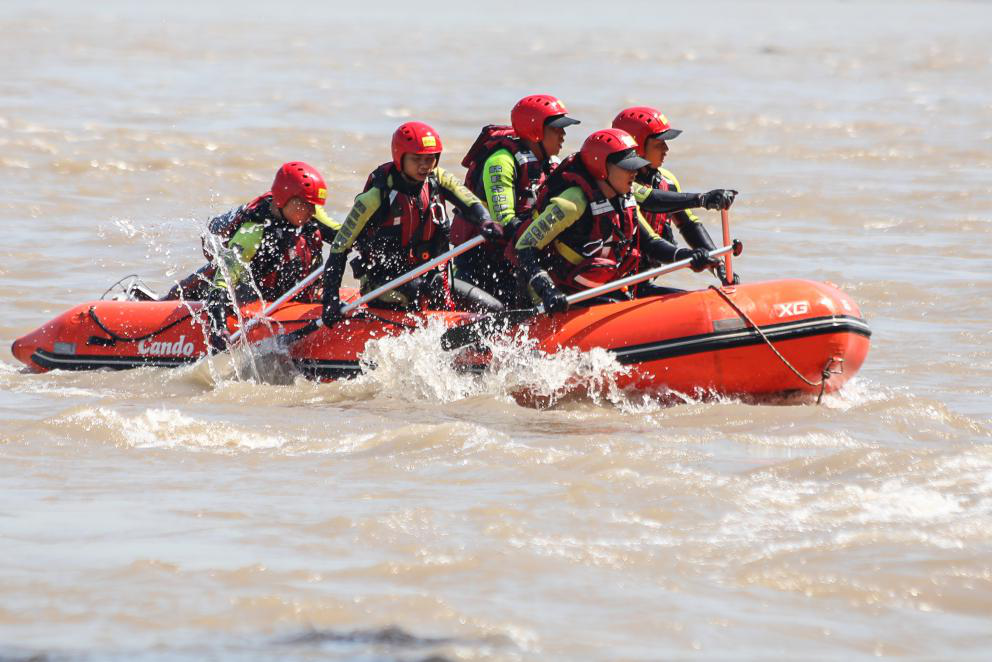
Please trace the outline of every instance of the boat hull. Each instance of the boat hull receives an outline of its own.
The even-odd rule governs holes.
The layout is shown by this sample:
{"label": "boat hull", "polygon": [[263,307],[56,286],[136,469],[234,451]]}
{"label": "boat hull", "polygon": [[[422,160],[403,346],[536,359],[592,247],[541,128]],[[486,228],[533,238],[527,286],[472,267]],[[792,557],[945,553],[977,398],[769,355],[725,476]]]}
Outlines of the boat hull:
{"label": "boat hull", "polygon": [[[753,395],[830,392],[839,388],[859,370],[869,350],[871,332],[854,300],[833,285],[802,280],[783,280],[718,288],[577,308],[561,314],[535,316],[527,328],[541,350],[554,353],[564,348],[604,348],[628,369],[618,377],[618,386],[639,390],[669,390],[683,393]],[[14,342],[13,354],[33,371],[55,370],[121,369],[148,366],[171,367],[193,362],[207,354],[206,319],[201,303],[100,301],[81,304]],[[335,379],[359,373],[361,355],[370,340],[409,332],[432,318],[449,327],[469,323],[479,316],[463,312],[430,311],[414,314],[362,308],[357,315],[328,329],[320,328],[293,346],[291,355],[303,373],[318,379]],[[269,324],[258,324],[247,334],[251,341],[294,330],[319,317],[319,303],[288,303],[274,313]],[[467,363],[484,370],[486,354],[469,349]],[[245,317],[257,313],[257,305],[244,308]],[[342,291],[342,297],[354,296],[354,291]],[[228,320],[233,331],[239,321]]]}

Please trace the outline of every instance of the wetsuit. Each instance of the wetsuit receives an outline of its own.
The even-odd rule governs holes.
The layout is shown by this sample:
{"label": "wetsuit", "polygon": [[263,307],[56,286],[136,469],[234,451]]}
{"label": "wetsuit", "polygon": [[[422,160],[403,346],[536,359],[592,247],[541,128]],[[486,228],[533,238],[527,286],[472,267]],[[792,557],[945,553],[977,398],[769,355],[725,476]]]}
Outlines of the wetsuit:
{"label": "wetsuit", "polygon": [[[519,286],[533,302],[539,301],[545,285],[535,287],[535,279],[550,277],[546,284],[567,292],[576,292],[634,273],[638,268],[643,254],[664,262],[674,261],[677,246],[658,235],[641,214],[641,206],[657,213],[670,213],[700,206],[701,195],[648,189],[637,184],[630,194],[618,194],[608,199],[576,155],[571,155],[556,169],[540,192],[534,217],[520,228],[508,256],[518,268]],[[621,291],[607,296],[612,299],[629,298],[629,293]]]}
{"label": "wetsuit", "polygon": [[[356,197],[353,206],[331,246],[324,275],[324,308],[339,306],[338,294],[348,253],[354,247],[360,255],[351,265],[364,293],[373,290],[447,250],[449,231],[444,204],[449,202],[474,219],[485,211],[480,200],[451,174],[439,167],[435,168],[424,182],[417,182],[404,177],[391,162],[379,167],[370,175],[364,191]],[[440,268],[381,296],[369,305],[406,309],[444,309],[453,307],[452,288],[461,289],[460,285],[452,282],[448,268]]]}
{"label": "wetsuit", "polygon": [[[212,327],[211,345],[223,349],[226,320],[234,304],[239,306],[260,298],[271,301],[281,296],[319,266],[322,260],[322,247],[324,242],[331,242],[339,227],[322,211],[297,229],[274,211],[269,193],[234,211],[232,216],[225,215],[217,218],[229,221],[228,228],[236,227],[231,237],[226,241],[215,259],[216,269],[211,288],[206,299]],[[315,284],[296,295],[295,300],[313,300],[316,289]]]}
{"label": "wetsuit", "polygon": [[[715,246],[708,232],[699,219],[690,209],[675,212],[661,213],[642,210],[645,219],[658,235],[672,244],[677,244],[672,227],[674,225],[688,245],[693,248],[702,248],[708,251],[714,250]],[[656,190],[680,192],[681,188],[678,180],[672,172],[664,168],[655,169],[648,166],[637,172],[636,182],[651,190]],[[682,290],[657,285],[647,282],[637,285],[636,296],[647,296],[674,293]],[[652,266],[653,260],[644,259],[639,270],[643,271]],[[650,193],[639,189],[642,198]]]}
{"label": "wetsuit", "polygon": [[[537,191],[557,164],[557,159],[545,158],[543,154],[536,154],[508,127],[490,125],[485,127],[462,163],[468,170],[465,183],[480,199],[484,199],[493,219],[504,227],[507,236],[512,237],[521,222],[530,217],[537,198]],[[479,286],[508,306],[517,302],[517,287],[512,265],[504,256],[506,241],[487,243],[482,249],[468,252],[455,258],[456,275]],[[456,216],[453,223],[453,243],[460,243],[478,232],[462,218]]]}
{"label": "wetsuit", "polygon": [[[161,300],[201,300],[206,298],[213,286],[218,270],[218,259],[214,252],[221,252],[228,247],[235,234],[247,223],[265,223],[272,213],[266,208],[271,196],[266,194],[247,204],[224,213],[210,220],[208,224],[208,233],[202,237],[202,249],[208,263],[173,286]],[[331,241],[341,224],[329,217],[322,206],[316,206],[313,221],[320,226],[324,241]],[[246,249],[253,254],[258,252],[258,246],[252,247],[253,241],[246,236],[238,239],[243,260]],[[266,270],[263,266],[252,271],[256,274]],[[261,208],[259,203],[264,201],[266,209]],[[240,265],[235,265],[236,271],[240,271]],[[269,253],[268,249],[262,252],[265,256]],[[222,284],[226,285],[226,279]]]}

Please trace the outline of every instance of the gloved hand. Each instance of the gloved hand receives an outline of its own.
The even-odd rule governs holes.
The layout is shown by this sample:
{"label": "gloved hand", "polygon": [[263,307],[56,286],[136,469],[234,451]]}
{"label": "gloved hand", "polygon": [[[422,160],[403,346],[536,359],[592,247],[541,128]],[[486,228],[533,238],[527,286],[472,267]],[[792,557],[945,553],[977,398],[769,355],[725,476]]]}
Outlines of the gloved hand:
{"label": "gloved hand", "polygon": [[733,282],[728,281],[725,264],[722,260],[714,267],[715,274],[724,286],[736,285],[740,284],[740,274],[735,271],[733,275]]}
{"label": "gloved hand", "polygon": [[325,326],[329,328],[342,319],[341,306],[338,296],[324,297],[321,318]]}
{"label": "gloved hand", "polygon": [[738,191],[727,189],[716,189],[700,194],[700,205],[708,210],[727,209],[733,204]]}
{"label": "gloved hand", "polygon": [[219,331],[212,328],[208,338],[211,353],[226,351],[228,340],[228,335],[226,331]]}
{"label": "gloved hand", "polygon": [[718,262],[715,258],[711,258],[706,250],[702,248],[689,249],[681,248],[676,252],[675,259],[677,261],[688,259],[692,259],[691,266],[692,270],[698,273],[711,266],[715,267]]}
{"label": "gloved hand", "polygon": [[568,302],[566,297],[554,284],[549,275],[545,272],[540,272],[531,279],[530,284],[533,289],[541,298],[545,311],[549,313],[564,312],[568,309]]}
{"label": "gloved hand", "polygon": [[490,219],[482,222],[480,226],[480,234],[488,241],[501,241],[505,238],[504,227],[499,223]]}
{"label": "gloved hand", "polygon": [[205,305],[209,322],[208,340],[211,350],[215,352],[224,351],[227,347],[229,334],[227,326],[227,318],[232,310],[228,291],[223,288],[213,288],[207,295]]}

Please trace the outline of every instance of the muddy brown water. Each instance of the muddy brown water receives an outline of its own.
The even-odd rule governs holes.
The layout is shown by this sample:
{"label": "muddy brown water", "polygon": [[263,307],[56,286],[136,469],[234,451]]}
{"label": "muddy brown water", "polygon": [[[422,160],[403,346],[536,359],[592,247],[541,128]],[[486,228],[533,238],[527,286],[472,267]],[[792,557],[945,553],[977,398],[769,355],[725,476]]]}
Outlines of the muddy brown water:
{"label": "muddy brown water", "polygon": [[[368,660],[941,659],[985,659],[992,640],[992,386],[992,176],[992,6],[985,2],[702,2],[690,8],[656,3],[539,5],[271,3],[12,2],[0,5],[0,225],[0,660]],[[347,383],[278,385],[212,378],[202,370],[26,374],[9,353],[10,341],[133,272],[158,289],[199,265],[199,235],[207,218],[264,192],[278,163],[296,158],[318,165],[330,182],[330,211],[342,218],[369,171],[388,158],[389,133],[408,117],[428,121],[441,132],[452,171],[482,124],[502,121],[520,95],[545,91],[560,95],[582,124],[569,130],[566,152],[628,104],[657,104],[683,132],[666,160],[688,191],[730,186],[742,191],[731,218],[747,249],[736,265],[747,281],[794,277],[833,281],[855,297],[874,331],[871,353],[858,378],[819,407],[692,400],[675,407],[630,394],[571,399],[547,411],[520,406],[510,395],[521,386],[552,391],[577,372],[607,383],[614,367],[604,354],[507,358],[507,370],[479,378],[447,370],[429,331],[375,348],[376,372]],[[669,281],[690,288],[710,282],[682,273]]]}

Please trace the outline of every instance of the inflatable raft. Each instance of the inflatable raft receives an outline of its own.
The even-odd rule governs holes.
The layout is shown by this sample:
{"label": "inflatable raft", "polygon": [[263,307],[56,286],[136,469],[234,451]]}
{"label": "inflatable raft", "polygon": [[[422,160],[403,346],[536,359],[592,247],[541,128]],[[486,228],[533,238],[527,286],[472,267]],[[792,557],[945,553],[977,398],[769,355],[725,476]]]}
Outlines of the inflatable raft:
{"label": "inflatable raft", "polygon": [[[535,316],[527,322],[528,332],[542,350],[605,348],[629,369],[618,385],[635,389],[735,395],[820,394],[836,390],[857,373],[867,355],[871,332],[854,300],[831,284],[800,280],[777,280],[573,308],[565,313]],[[145,366],[172,367],[194,362],[207,353],[205,312],[200,302],[101,300],[78,305],[12,343],[14,356],[33,371],[62,370],[124,369]],[[434,318],[450,328],[471,323],[481,316],[465,312],[429,311],[414,314],[364,307],[330,329],[320,328],[293,345],[289,353],[301,372],[316,379],[334,379],[360,373],[359,360],[369,340],[408,332]],[[320,304],[292,302],[281,306],[269,316],[270,323],[254,325],[247,334],[249,342],[299,329],[320,316]],[[471,349],[460,351],[474,369],[485,369],[487,353]],[[259,310],[257,304],[241,310],[246,319]],[[355,297],[354,290],[342,290],[342,302]],[[228,324],[233,331],[241,322],[232,317]]]}

